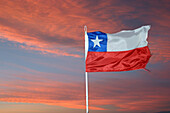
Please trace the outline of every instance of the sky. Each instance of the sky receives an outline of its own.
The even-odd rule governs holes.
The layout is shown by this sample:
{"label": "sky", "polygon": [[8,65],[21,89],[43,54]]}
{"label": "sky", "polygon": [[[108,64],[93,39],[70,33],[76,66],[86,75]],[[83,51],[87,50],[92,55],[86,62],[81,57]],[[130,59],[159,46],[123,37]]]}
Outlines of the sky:
{"label": "sky", "polygon": [[149,46],[152,56],[146,67],[150,72],[143,70],[137,70],[125,72],[105,72],[89,73],[89,105],[90,113],[170,113],[170,69],[169,71],[170,63],[170,20],[170,0],[0,0],[0,113],[85,113],[85,82],[84,71],[85,67],[84,56],[84,25],[87,25],[88,32],[97,31],[102,31],[108,33],[115,33],[124,30],[130,30],[138,28],[144,25],[151,25],[148,38]]}

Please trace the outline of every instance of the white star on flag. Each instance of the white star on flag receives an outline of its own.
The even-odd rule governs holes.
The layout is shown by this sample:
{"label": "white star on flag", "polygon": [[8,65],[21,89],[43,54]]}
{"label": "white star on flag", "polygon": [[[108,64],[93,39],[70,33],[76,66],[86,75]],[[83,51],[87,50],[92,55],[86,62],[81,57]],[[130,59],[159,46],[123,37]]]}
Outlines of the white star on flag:
{"label": "white star on flag", "polygon": [[96,45],[100,47],[101,47],[100,44],[101,41],[103,41],[103,39],[98,39],[98,35],[97,35],[95,40],[91,39],[91,42],[92,40],[94,44],[93,49]]}

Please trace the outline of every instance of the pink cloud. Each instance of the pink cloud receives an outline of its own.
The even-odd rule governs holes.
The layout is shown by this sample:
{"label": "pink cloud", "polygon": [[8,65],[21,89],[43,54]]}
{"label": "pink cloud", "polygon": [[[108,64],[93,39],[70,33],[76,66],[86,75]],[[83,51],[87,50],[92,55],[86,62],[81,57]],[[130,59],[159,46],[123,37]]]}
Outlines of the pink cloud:
{"label": "pink cloud", "polygon": [[[49,2],[46,0],[37,1],[33,0],[16,2],[14,1],[1,0],[0,9],[0,38],[20,44],[20,48],[27,50],[43,52],[41,54],[52,54],[65,56],[82,57],[82,56],[73,52],[83,52],[84,42],[83,44],[84,38],[83,26],[86,24],[88,27],[88,31],[101,30],[105,32],[111,33],[119,31],[123,29],[130,29],[128,25],[124,21],[135,19],[139,19],[145,23],[152,23],[154,24],[151,29],[149,37],[149,46],[153,55],[151,59],[151,63],[163,62],[167,62],[170,60],[169,43],[169,12],[162,8],[158,10],[157,3],[154,1],[148,1],[152,6],[155,4],[149,11],[144,8],[139,9],[143,4],[138,3],[130,5],[124,4],[120,4],[120,1],[100,1],[103,3],[93,4],[93,1],[85,2],[87,1],[82,2],[74,0],[72,1],[56,1]],[[19,65],[18,67],[33,73],[35,74],[25,73],[19,73],[5,72],[5,73],[20,79],[25,79],[28,81],[17,80],[5,81],[1,80],[0,87],[6,87],[8,90],[1,89],[0,95],[3,96],[0,100],[8,102],[44,103],[43,104],[62,106],[70,108],[83,109],[85,108],[85,94],[82,89],[84,89],[84,83],[65,83],[52,80],[47,78],[46,76],[55,76],[68,79],[68,75],[63,75],[39,72]],[[118,107],[118,111],[139,111],[155,109],[156,110],[168,110],[168,108],[164,108],[169,104],[169,90],[167,87],[155,86],[144,81],[139,81],[135,79],[131,80],[109,80],[105,79],[103,83],[95,82],[91,85],[90,92],[90,103],[91,109],[98,110],[105,110],[101,105],[109,105]],[[155,71],[155,74],[163,75],[163,77],[156,76],[159,78],[169,78],[167,69],[166,72]],[[169,2],[163,4],[167,7]],[[43,76],[34,77],[39,74]],[[43,65],[49,65],[48,63]],[[17,65],[12,65],[16,67]]]}
{"label": "pink cloud", "polygon": [[[161,61],[166,62],[168,62],[170,59],[170,45],[169,47],[170,40],[169,42],[168,38],[164,37],[161,38],[157,37],[159,38],[155,37],[151,37],[151,39],[149,39],[149,46],[152,54],[151,61],[150,59],[151,63],[163,62]],[[164,38],[164,40],[161,39]]]}
{"label": "pink cloud", "polygon": [[[21,72],[16,73],[10,72],[5,75],[8,76],[8,81],[0,80],[0,85],[1,89],[0,96],[2,97],[0,101],[9,102],[14,102],[35,103],[40,103],[50,105],[62,106],[64,107],[78,109],[85,109],[85,92],[84,87],[85,87],[83,82],[58,82],[54,77],[58,78],[60,74],[44,73],[32,70],[33,74],[27,73],[19,73]],[[162,84],[153,81],[133,78],[129,79],[125,78],[126,79],[114,78],[106,78],[104,79],[96,80],[89,83],[89,98],[90,110],[109,110],[109,108],[102,107],[103,105],[117,107],[117,111],[153,111],[153,108],[155,111],[162,110],[168,110],[167,106],[170,99],[168,99],[170,93],[168,87],[161,86]],[[69,78],[69,75],[61,75],[65,78]],[[48,78],[48,76],[54,76],[52,79]],[[17,79],[10,79],[10,77],[15,78]],[[25,66],[24,68],[29,71]]]}
{"label": "pink cloud", "polygon": [[[0,9],[1,10],[0,15],[1,13],[0,19],[1,17],[0,32],[1,38],[7,39],[7,40],[27,45],[25,47],[21,46],[22,48],[39,51],[43,51],[43,53],[50,53],[54,54],[68,56],[79,57],[81,55],[69,53],[73,51],[68,50],[71,47],[75,48],[74,51],[78,51],[84,47],[83,42],[84,38],[83,31],[83,27],[86,23],[89,27],[89,30],[96,28],[103,28],[102,24],[103,25],[110,25],[104,28],[110,30],[110,26],[114,29],[112,25],[116,26],[120,26],[120,22],[111,20],[113,24],[111,25],[95,17],[96,15],[100,14],[100,18],[104,18],[108,13],[104,15],[104,13],[96,12],[94,15],[89,8],[84,8],[89,4],[85,2],[81,3],[75,1],[69,2],[65,2],[61,1],[55,2],[56,1],[50,2],[43,1],[39,2],[31,1],[25,1],[17,3],[13,1],[8,1],[2,2],[3,4]],[[93,15],[89,18],[88,14]],[[60,51],[63,47],[64,51]],[[35,47],[29,47],[33,45]],[[111,16],[110,14],[107,16]],[[55,8],[54,6],[55,3]],[[100,6],[103,7],[105,6]]]}
{"label": "pink cloud", "polygon": [[[169,27],[169,19],[170,17],[166,11],[166,2],[164,3],[165,7],[158,10],[156,6],[160,4],[159,3],[151,1],[146,2],[151,4],[150,11],[146,12],[146,8],[141,8],[143,4],[142,2],[138,3],[130,4],[131,2],[127,3],[131,5],[121,4],[120,5],[120,1],[100,1],[96,3],[97,5],[94,4],[93,1],[82,2],[76,1],[69,1],[65,2],[61,1],[55,1],[49,2],[44,0],[40,1],[36,1],[32,0],[19,2],[11,1],[1,1],[2,4],[0,8],[0,37],[21,44],[24,44],[24,46],[22,45],[21,48],[34,51],[39,51],[43,54],[53,54],[65,56],[81,57],[83,56],[79,55],[83,52],[84,44],[84,39],[83,26],[86,25],[88,26],[88,31],[101,30],[105,32],[112,33],[117,32],[123,29],[133,29],[125,24],[127,20],[139,20],[144,21],[145,24],[150,23],[154,24],[151,29],[150,34],[153,35],[158,35],[158,33],[162,35],[169,35],[168,29]],[[165,61],[165,62],[169,60],[169,52],[167,47],[168,42],[165,37],[161,37],[160,43],[166,42],[167,44],[161,46],[161,48],[157,46],[157,41],[154,36],[151,36],[150,40],[151,44],[150,43],[151,50],[155,53],[159,53],[155,56],[154,54],[152,62],[156,62],[161,60]],[[136,11],[138,13],[132,13]],[[81,52],[78,54],[75,52]],[[160,50],[155,48],[160,48]],[[138,23],[139,25],[142,23]],[[72,50],[69,49],[72,48]]]}

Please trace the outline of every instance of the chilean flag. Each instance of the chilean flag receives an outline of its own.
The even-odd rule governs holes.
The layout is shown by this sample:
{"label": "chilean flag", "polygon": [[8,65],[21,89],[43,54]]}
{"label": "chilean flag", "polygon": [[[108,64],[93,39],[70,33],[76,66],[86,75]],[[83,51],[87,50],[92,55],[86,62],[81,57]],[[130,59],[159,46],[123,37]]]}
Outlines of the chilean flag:
{"label": "chilean flag", "polygon": [[99,31],[93,32],[88,32],[90,33],[85,32],[85,50],[86,68],[86,72],[102,72],[121,71],[127,71],[146,68],[145,67],[149,60],[151,56],[150,49],[149,51],[147,39],[148,35],[148,32],[150,28],[150,25],[146,25],[141,27],[134,30],[125,30],[112,34],[104,33]]}

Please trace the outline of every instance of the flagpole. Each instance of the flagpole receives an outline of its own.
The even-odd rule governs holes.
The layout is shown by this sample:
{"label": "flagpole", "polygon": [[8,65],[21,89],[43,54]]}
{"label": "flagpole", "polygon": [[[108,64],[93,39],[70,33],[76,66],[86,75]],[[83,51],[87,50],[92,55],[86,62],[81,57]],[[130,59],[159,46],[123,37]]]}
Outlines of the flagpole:
{"label": "flagpole", "polygon": [[88,74],[89,73],[85,72],[86,85],[86,113],[89,113],[88,104]]}
{"label": "flagpole", "polygon": [[[88,74],[85,70],[85,82],[86,86],[85,84],[86,90],[86,113],[89,113],[88,98]],[[87,51],[87,47],[88,47],[86,43],[87,43],[87,26],[85,24],[84,28],[85,36],[85,60],[86,62]],[[86,67],[85,66],[85,68],[86,68]]]}

